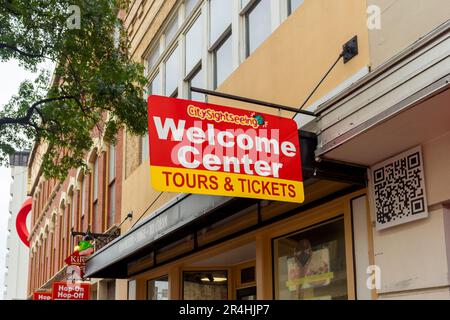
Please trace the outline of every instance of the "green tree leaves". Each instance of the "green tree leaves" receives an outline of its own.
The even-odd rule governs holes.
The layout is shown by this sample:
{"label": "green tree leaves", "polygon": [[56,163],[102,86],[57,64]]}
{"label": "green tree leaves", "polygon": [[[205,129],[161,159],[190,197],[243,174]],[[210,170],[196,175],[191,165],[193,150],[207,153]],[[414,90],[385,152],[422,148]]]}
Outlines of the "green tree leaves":
{"label": "green tree leaves", "polygon": [[[122,23],[117,17],[120,4],[112,0],[0,0],[0,62],[16,59],[26,68],[35,71],[40,69],[43,63],[56,65],[53,73],[41,72],[35,81],[22,83],[17,94],[0,110],[0,163],[6,163],[7,155],[15,149],[30,148],[35,141],[46,141],[50,147],[43,160],[43,169],[47,177],[64,178],[70,168],[82,166],[85,154],[91,148],[93,135],[102,136],[107,141],[112,141],[119,130],[125,126],[133,134],[144,134],[147,129],[146,104],[142,97],[143,89],[146,82],[141,65],[131,60],[128,54],[128,43]],[[80,28],[72,28],[68,20],[74,12],[68,9],[74,5],[80,8]]]}

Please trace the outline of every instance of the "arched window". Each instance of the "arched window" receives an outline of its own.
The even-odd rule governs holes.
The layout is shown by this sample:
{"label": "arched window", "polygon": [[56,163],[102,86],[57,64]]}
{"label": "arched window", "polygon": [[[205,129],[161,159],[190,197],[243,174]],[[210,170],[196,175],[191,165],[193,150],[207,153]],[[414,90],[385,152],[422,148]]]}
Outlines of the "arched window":
{"label": "arched window", "polygon": [[81,207],[80,226],[80,230],[82,231],[86,231],[85,228],[86,228],[84,224],[85,218],[88,214],[87,209],[88,197],[89,197],[87,189],[88,185],[87,177],[85,176],[84,176],[81,183]]}
{"label": "arched window", "polygon": [[75,229],[75,216],[76,218],[75,210],[76,206],[75,201],[75,194],[72,186],[69,190],[68,193],[69,199],[68,209],[67,230],[66,238],[67,240],[67,246],[68,254],[70,254],[71,253],[73,249],[71,232],[74,227]]}
{"label": "arched window", "polygon": [[93,212],[92,223],[92,228],[94,232],[97,232],[97,226],[99,210],[99,203],[98,199],[99,195],[99,159],[98,155],[95,159],[93,169],[93,189],[92,208]]}
{"label": "arched window", "polygon": [[116,204],[116,188],[115,184],[116,176],[116,146],[111,143],[109,147],[108,176],[108,204],[107,229],[111,228],[115,224]]}
{"label": "arched window", "polygon": [[58,269],[60,269],[63,267],[63,263],[65,251],[64,249],[65,247],[65,236],[66,232],[65,228],[66,224],[65,213],[65,206],[60,207],[59,224],[59,236],[60,240],[58,254],[59,260]]}

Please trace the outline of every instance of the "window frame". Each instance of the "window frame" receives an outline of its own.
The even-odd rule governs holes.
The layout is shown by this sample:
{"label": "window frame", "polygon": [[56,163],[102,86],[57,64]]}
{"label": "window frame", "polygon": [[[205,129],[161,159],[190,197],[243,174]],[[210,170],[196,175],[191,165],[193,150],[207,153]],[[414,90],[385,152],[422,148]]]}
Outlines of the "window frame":
{"label": "window frame", "polygon": [[[110,204],[116,199],[111,199],[111,191],[114,186],[114,195],[116,195],[116,190],[117,168],[117,144],[110,144],[108,150],[108,171],[107,178],[108,192],[107,196],[108,200],[107,206],[106,227],[107,230],[114,226],[116,222],[115,223],[116,217],[116,207],[114,203],[114,213],[112,216],[111,209],[112,205]],[[112,149],[114,152],[114,159],[112,162],[111,160]],[[114,165],[114,169],[111,171],[111,167],[112,163]],[[113,172],[115,177],[111,178],[111,172]]]}
{"label": "window frame", "polygon": [[[244,21],[244,33],[245,59],[246,59],[252,55],[255,50],[259,47],[258,45],[253,52],[250,52],[250,31],[249,16],[263,0],[250,0],[248,4],[243,8],[240,14],[243,17]],[[272,5],[271,4],[270,20],[271,29],[266,39],[270,37],[274,30],[273,30],[272,26],[275,14],[272,9]],[[289,0],[286,2],[286,6],[289,5],[290,1]]]}
{"label": "window frame", "polygon": [[[91,213],[91,227],[93,232],[96,232],[97,227],[96,224],[97,223],[96,219],[98,214],[99,204],[99,159],[100,155],[96,154],[95,158],[92,164],[93,166],[91,184],[92,188],[92,192],[90,192],[91,196],[92,196],[91,201],[92,212]],[[97,183],[94,182],[97,180]]]}
{"label": "window frame", "polygon": [[[188,89],[188,99],[191,100],[192,100],[192,89],[191,91],[192,85],[192,81],[197,75],[203,71],[203,65],[201,59],[193,68],[189,74],[188,73],[184,80],[184,81],[187,85]],[[206,100],[206,95],[204,100],[205,102]]]}
{"label": "window frame", "polygon": [[[219,83],[218,85],[217,60],[217,52],[222,48],[225,43],[229,40],[231,41],[232,49],[232,53],[233,51],[233,39],[232,26],[230,25],[218,39],[211,47],[209,51],[212,55],[213,65],[213,88],[216,89],[221,85]],[[234,71],[232,70],[231,70],[230,74]]]}

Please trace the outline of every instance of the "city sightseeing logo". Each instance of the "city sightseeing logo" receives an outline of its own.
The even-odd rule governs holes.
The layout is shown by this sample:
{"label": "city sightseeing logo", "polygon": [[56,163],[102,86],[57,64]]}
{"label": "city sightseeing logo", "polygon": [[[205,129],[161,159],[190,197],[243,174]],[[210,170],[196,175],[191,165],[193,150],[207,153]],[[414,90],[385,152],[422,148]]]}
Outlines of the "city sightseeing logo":
{"label": "city sightseeing logo", "polygon": [[231,123],[239,125],[248,126],[256,129],[260,127],[267,128],[269,122],[265,121],[263,116],[254,112],[249,115],[251,116],[244,115],[240,115],[229,112],[225,112],[212,109],[211,108],[205,109],[192,105],[187,106],[187,113],[190,117],[199,119],[204,120],[213,121],[217,123],[225,122],[226,123]]}

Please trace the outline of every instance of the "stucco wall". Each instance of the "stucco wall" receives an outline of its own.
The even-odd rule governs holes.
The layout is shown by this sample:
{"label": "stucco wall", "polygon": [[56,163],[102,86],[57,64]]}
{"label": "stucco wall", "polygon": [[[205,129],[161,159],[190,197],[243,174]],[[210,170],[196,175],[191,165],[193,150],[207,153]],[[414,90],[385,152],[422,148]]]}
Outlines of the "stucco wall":
{"label": "stucco wall", "polygon": [[[450,200],[450,151],[450,132],[445,135],[434,139],[423,144],[423,154],[429,213],[429,218],[409,223],[378,232],[374,230],[374,244],[375,264],[381,268],[381,280],[382,288],[378,291],[380,299],[450,299],[449,255],[450,239],[450,212],[447,207]],[[376,219],[372,210],[372,220]]]}
{"label": "stucco wall", "polygon": [[367,5],[376,5],[380,7],[381,11],[381,30],[370,30],[370,50],[372,65],[375,68],[414,42],[418,39],[446,21],[450,18],[450,4],[448,0],[367,0]]}

